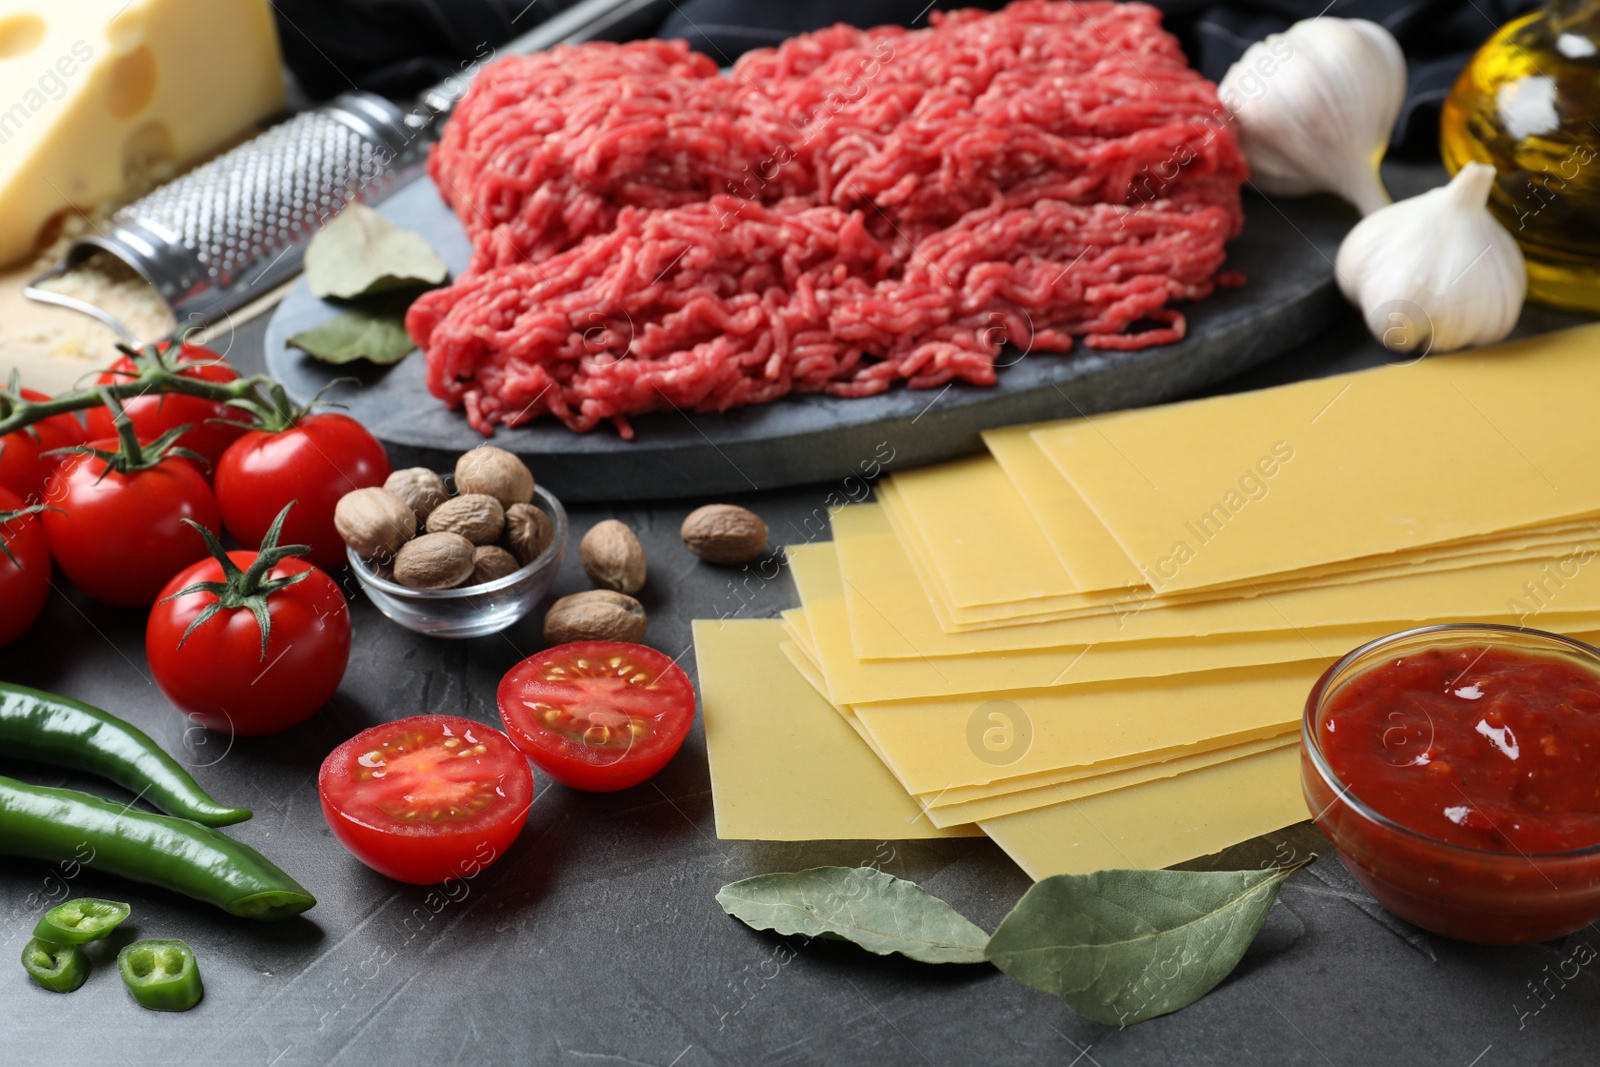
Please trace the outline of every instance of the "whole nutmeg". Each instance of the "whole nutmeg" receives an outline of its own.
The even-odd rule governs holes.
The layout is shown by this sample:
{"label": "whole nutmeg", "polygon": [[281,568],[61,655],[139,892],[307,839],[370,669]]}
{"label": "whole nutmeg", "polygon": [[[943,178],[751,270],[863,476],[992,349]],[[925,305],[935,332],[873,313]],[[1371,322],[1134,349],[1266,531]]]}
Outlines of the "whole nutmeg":
{"label": "whole nutmeg", "polygon": [[394,561],[394,580],[400,584],[415,589],[447,589],[459,586],[470,577],[474,568],[474,547],[466,538],[454,533],[428,533],[406,543],[398,552]]}
{"label": "whole nutmeg", "polygon": [[428,533],[457,533],[475,545],[493,544],[500,536],[504,526],[504,512],[498,500],[491,496],[480,494],[470,494],[453,498],[436,508],[429,518],[427,526]]}
{"label": "whole nutmeg", "polygon": [[473,553],[473,570],[466,584],[479,585],[494,581],[507,576],[519,570],[520,566],[515,557],[505,549],[493,545],[475,547]]}
{"label": "whole nutmeg", "polygon": [[517,559],[521,565],[526,566],[540,556],[552,544],[555,535],[554,524],[546,513],[532,504],[518,503],[506,508],[503,544]]}
{"label": "whole nutmeg", "polygon": [[358,555],[366,558],[387,561],[416,533],[417,523],[411,508],[398,496],[382,488],[371,487],[352,491],[341,498],[335,508],[334,524],[341,537]]}
{"label": "whole nutmeg", "polygon": [[486,445],[474,448],[458,458],[454,471],[457,492],[463,494],[484,494],[495,498],[504,507],[530,502],[534,496],[535,482],[531,471],[518,457],[502,449]]}
{"label": "whole nutmeg", "polygon": [[647,574],[647,560],[642,546],[631,529],[619,520],[609,519],[599,523],[586,533],[580,544],[580,560],[583,570],[598,587],[632,595],[644,587]]}
{"label": "whole nutmeg", "polygon": [[397,496],[409,506],[414,514],[418,529],[423,526],[434,509],[449,499],[450,493],[442,478],[432,470],[418,467],[393,471],[382,487]]}
{"label": "whole nutmeg", "polygon": [[589,640],[639,642],[647,631],[647,617],[641,604],[631,597],[609,590],[591,590],[561,598],[551,606],[544,620],[544,639],[552,645]]}
{"label": "whole nutmeg", "polygon": [[756,514],[742,507],[724,504],[712,504],[696,509],[684,521],[680,531],[683,542],[692,553],[709,562],[720,564],[743,564],[758,558],[764,553],[768,532],[767,526]]}

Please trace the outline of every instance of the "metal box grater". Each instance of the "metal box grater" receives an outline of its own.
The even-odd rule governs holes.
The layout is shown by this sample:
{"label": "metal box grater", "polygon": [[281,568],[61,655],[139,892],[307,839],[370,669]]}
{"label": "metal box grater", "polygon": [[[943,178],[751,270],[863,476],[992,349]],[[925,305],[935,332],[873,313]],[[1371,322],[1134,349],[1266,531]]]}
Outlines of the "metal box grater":
{"label": "metal box grater", "polygon": [[118,211],[103,232],[87,235],[75,242],[64,264],[68,269],[97,251],[108,251],[143,275],[170,304],[179,323],[206,322],[293,277],[299,270],[305,243],[320,226],[353,200],[376,201],[414,172],[421,161],[421,138],[405,124],[406,113],[390,101],[370,93],[350,92],[321,107],[303,113]]}

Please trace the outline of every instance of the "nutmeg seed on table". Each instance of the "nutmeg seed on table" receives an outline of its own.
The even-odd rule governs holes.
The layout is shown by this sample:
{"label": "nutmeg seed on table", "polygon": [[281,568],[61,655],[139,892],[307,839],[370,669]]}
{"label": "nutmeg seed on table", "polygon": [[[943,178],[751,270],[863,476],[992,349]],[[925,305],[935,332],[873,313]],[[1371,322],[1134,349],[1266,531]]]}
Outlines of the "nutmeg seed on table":
{"label": "nutmeg seed on table", "polygon": [[427,523],[428,533],[457,533],[475,545],[488,545],[500,538],[504,525],[504,513],[501,505],[495,497],[484,494],[467,494],[450,499],[434,510]]}
{"label": "nutmeg seed on table", "polygon": [[580,562],[585,573],[598,587],[632,595],[644,587],[647,576],[647,559],[642,546],[631,528],[618,520],[608,519],[597,524],[586,533],[580,544]]}
{"label": "nutmeg seed on table", "polygon": [[464,537],[455,533],[426,533],[406,543],[397,553],[394,563],[394,577],[399,584],[418,589],[449,589],[460,585],[470,577],[474,568],[474,546]]}
{"label": "nutmeg seed on table", "polygon": [[397,495],[381,488],[372,487],[355,490],[344,495],[336,506],[333,523],[342,538],[359,556],[384,561],[391,559],[398,550],[416,534],[417,523],[413,510]]}
{"label": "nutmeg seed on table", "polygon": [[633,598],[611,590],[598,589],[577,593],[557,600],[550,608],[545,618],[543,633],[545,641],[552,645],[588,640],[639,642],[645,637],[648,623],[646,614],[641,604]]}
{"label": "nutmeg seed on table", "polygon": [[535,487],[534,477],[526,465],[512,453],[492,446],[484,445],[471,450],[458,457],[454,472],[457,492],[463,495],[482,494],[494,497],[504,509],[519,503],[528,503],[533,499]]}
{"label": "nutmeg seed on table", "polygon": [[408,468],[392,472],[384,484],[383,488],[396,495],[410,507],[415,516],[417,528],[421,528],[433,510],[450,498],[449,491],[440,475],[426,468]]}
{"label": "nutmeg seed on table", "polygon": [[518,503],[506,509],[502,543],[516,558],[522,566],[526,566],[540,556],[554,541],[554,524],[546,513],[532,504]]}
{"label": "nutmeg seed on table", "polygon": [[743,564],[759,558],[765,550],[769,530],[763,520],[747,509],[733,505],[711,504],[695,510],[686,517],[680,531],[684,544],[693,554],[712,563],[723,564]]}

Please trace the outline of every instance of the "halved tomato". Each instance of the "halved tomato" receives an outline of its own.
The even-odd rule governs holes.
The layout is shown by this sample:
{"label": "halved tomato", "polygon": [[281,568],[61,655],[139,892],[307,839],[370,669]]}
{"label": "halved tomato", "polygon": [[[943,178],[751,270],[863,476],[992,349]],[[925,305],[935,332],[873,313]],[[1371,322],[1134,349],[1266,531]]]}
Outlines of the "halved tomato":
{"label": "halved tomato", "polygon": [[432,884],[473,875],[503,854],[521,831],[533,799],[533,776],[525,758],[498,730],[466,718],[428,714],[371,727],[341,744],[324,761],[318,778],[323,813],[334,835],[364,864],[389,877],[412,884]]}
{"label": "halved tomato", "polygon": [[570,643],[547,649],[515,665],[501,681],[497,694],[500,713],[510,739],[547,775],[567,786],[590,791],[615,791],[639,784],[658,772],[679,750],[694,719],[695,695],[689,679],[673,660],[655,649],[631,643],[595,641]]}

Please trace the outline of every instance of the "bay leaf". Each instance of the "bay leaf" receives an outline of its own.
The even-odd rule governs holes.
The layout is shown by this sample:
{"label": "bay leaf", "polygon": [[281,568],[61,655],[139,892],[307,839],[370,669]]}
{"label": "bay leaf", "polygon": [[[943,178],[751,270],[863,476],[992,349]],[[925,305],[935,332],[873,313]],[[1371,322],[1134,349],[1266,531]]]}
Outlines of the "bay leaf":
{"label": "bay leaf", "polygon": [[847,939],[880,956],[895,953],[927,963],[982,963],[988,935],[945,903],[913,883],[871,868],[821,867],[798,872],[762,875],[726,885],[716,895],[724,910],[756,929],[769,929],[784,935],[833,936]]}
{"label": "bay leaf", "polygon": [[1106,870],[1082,875],[1057,875],[1036,883],[1002,922],[987,946],[987,958],[1011,977],[1034,988],[1062,997],[1069,1008],[1091,1020],[1120,1027],[1179,1010],[1207,993],[1232,972],[1266,918],[1282,882],[1303,865],[1245,871]]}
{"label": "bay leaf", "polygon": [[447,278],[448,269],[421,234],[399,228],[375,210],[359,203],[351,203],[312,237],[304,256],[304,269],[309,289],[320,298],[352,299],[397,289],[439,285]]}
{"label": "bay leaf", "polygon": [[307,352],[317,359],[327,363],[342,364],[364,359],[375,364],[386,365],[398,362],[414,350],[415,346],[404,325],[406,303],[390,299],[350,308],[322,325],[289,336],[288,343]]}

